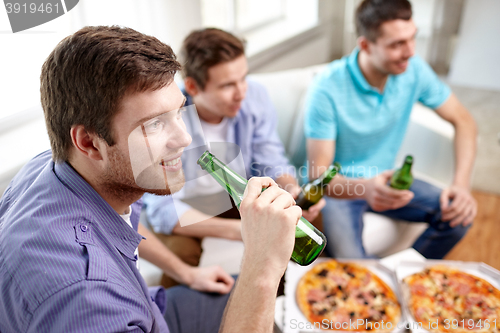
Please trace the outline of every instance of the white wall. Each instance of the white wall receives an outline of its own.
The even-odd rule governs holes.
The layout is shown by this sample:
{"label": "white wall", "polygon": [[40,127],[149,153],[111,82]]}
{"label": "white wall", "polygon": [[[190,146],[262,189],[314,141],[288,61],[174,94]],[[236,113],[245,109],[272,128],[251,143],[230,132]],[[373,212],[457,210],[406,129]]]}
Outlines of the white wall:
{"label": "white wall", "polygon": [[449,77],[449,82],[456,85],[496,90],[500,90],[500,45],[499,41],[500,31],[500,0],[467,0],[464,9],[460,29],[458,43],[455,50],[451,65]]}

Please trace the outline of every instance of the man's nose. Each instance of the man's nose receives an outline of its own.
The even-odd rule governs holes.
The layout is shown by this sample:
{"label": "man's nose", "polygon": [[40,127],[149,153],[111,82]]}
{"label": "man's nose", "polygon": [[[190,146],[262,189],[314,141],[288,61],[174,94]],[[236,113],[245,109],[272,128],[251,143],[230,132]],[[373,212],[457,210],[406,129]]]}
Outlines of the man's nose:
{"label": "man's nose", "polygon": [[174,149],[187,147],[192,141],[192,137],[190,135],[187,131],[185,126],[182,120],[177,122],[172,126],[168,141],[167,146]]}
{"label": "man's nose", "polygon": [[409,58],[413,56],[415,52],[415,41],[413,40],[407,43],[406,42],[406,46],[404,50],[404,54],[405,58]]}
{"label": "man's nose", "polygon": [[237,87],[234,98],[235,100],[240,101],[244,99],[246,94],[247,86],[246,82],[242,82],[238,84]]}

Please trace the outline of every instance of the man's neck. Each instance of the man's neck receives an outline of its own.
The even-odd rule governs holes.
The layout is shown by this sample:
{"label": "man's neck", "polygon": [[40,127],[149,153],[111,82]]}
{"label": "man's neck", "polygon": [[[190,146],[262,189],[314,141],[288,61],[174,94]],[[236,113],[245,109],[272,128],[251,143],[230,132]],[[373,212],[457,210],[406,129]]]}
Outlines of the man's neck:
{"label": "man's neck", "polygon": [[358,55],[358,64],[363,75],[367,81],[370,85],[376,88],[381,92],[383,92],[386,83],[388,78],[389,74],[383,73],[376,68],[370,60],[367,54],[361,49]]}
{"label": "man's neck", "polygon": [[219,124],[223,119],[223,117],[214,114],[200,105],[196,105],[196,100],[197,99],[193,98],[193,101],[196,106],[196,109],[198,113],[200,119],[207,123],[214,124]]}
{"label": "man's neck", "polygon": [[128,210],[130,205],[141,198],[144,193],[140,192],[134,192],[134,193],[122,191],[112,190],[95,176],[95,172],[91,172],[89,167],[78,161],[68,161],[68,163],[91,187],[120,215],[122,215],[129,211]]}

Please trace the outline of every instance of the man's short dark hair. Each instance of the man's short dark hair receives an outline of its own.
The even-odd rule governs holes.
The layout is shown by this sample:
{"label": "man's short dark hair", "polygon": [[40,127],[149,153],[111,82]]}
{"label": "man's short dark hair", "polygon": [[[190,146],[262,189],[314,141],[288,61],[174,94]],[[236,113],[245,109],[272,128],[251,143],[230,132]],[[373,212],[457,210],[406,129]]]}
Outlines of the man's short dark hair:
{"label": "man's short dark hair", "polygon": [[44,113],[54,161],[69,161],[69,149],[72,145],[70,130],[73,125],[83,125],[87,131],[97,134],[111,146],[115,144],[114,137],[111,128],[111,121],[118,111],[122,100],[125,94],[161,89],[171,83],[175,74],[180,68],[175,55],[170,47],[153,37],[142,34],[132,29],[115,26],[98,26],[94,27],[85,27],[62,40],[51,53],[42,67],[41,80],[41,100]]}
{"label": "man's short dark hair", "polygon": [[183,65],[182,73],[184,77],[192,77],[200,88],[204,89],[208,80],[208,69],[218,64],[230,61],[244,54],[244,45],[243,41],[231,34],[222,30],[213,28],[209,28],[195,31],[188,35],[184,41],[180,53],[180,58]]}
{"label": "man's short dark hair", "polygon": [[357,34],[365,37],[374,43],[380,35],[380,27],[384,22],[399,19],[406,20],[410,20],[412,16],[412,8],[411,3],[407,0],[365,0],[357,7],[355,19]]}

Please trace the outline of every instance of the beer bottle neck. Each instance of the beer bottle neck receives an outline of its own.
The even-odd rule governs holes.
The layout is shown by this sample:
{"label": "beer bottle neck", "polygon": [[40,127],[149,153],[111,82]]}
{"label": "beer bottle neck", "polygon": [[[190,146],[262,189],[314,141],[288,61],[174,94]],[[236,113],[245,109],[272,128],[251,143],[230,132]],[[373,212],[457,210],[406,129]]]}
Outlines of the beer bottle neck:
{"label": "beer bottle neck", "polygon": [[402,167],[401,170],[401,174],[408,175],[406,174],[410,174],[412,166],[412,164],[413,163],[405,162]]}
{"label": "beer bottle neck", "polygon": [[315,182],[317,186],[324,188],[328,185],[330,181],[334,178],[338,171],[337,166],[331,165]]}
{"label": "beer bottle neck", "polygon": [[239,175],[209,152],[207,150],[199,159],[197,162],[201,167],[204,170],[211,174],[212,177],[227,191],[234,201],[235,205],[239,208],[242,200],[245,189],[247,184],[247,180]]}

